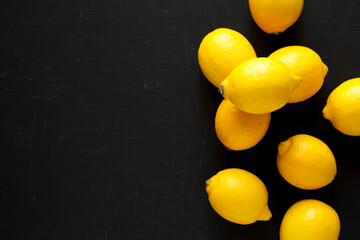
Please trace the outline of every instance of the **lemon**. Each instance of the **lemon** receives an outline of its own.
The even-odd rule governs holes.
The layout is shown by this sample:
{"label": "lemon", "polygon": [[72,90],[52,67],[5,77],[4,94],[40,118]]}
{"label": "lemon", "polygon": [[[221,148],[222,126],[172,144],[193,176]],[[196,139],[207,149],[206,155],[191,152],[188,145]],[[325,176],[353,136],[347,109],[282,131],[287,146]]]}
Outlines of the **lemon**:
{"label": "lemon", "polygon": [[232,150],[244,150],[252,147],[256,145],[263,138],[267,131],[269,126],[271,117],[271,113],[261,114],[252,114],[242,111],[235,106],[228,100],[224,99],[218,108],[215,119],[215,127],[216,133],[219,139],[223,145]]}
{"label": "lemon", "polygon": [[269,57],[275,59],[279,60],[289,67],[292,72],[300,77],[301,77],[302,81],[300,85],[294,92],[290,98],[288,103],[294,103],[303,101],[311,97],[319,91],[323,84],[326,75],[328,71],[328,67],[323,63],[320,57],[316,52],[311,49],[307,47],[301,46],[289,46],[280,49],[272,53]]}
{"label": "lemon", "polygon": [[231,101],[235,106],[244,111],[249,113],[260,114],[272,112],[284,106],[288,101],[293,92],[301,84],[301,78],[292,73],[286,65],[279,60],[267,58],[257,58],[255,59],[247,60],[234,69],[231,73],[220,85],[219,91],[223,96]]}
{"label": "lemon", "polygon": [[323,115],[326,119],[330,120],[333,126],[338,130],[343,133],[347,135],[354,136],[360,136],[360,78],[355,78],[346,81],[341,84],[336,88],[332,92],[329,96],[326,105],[323,110]]}
{"label": "lemon", "polygon": [[267,33],[272,34],[272,33],[277,34],[284,31],[295,23],[298,19],[301,13],[303,8],[304,0],[249,0],[249,5],[252,17],[256,23],[261,29]]}
{"label": "lemon", "polygon": [[245,60],[256,58],[256,54],[251,44],[243,35],[236,31],[224,28],[219,28],[207,34],[201,43],[198,52],[198,59],[201,70],[207,79],[218,88],[221,82],[230,74],[232,70]]}
{"label": "lemon", "polygon": [[291,137],[287,140],[279,144],[278,148],[277,163],[277,167],[282,177],[289,183],[294,186],[302,189],[311,190],[318,189],[327,185],[333,181],[337,172],[335,157],[329,147],[321,140],[312,136],[304,134],[300,134]]}
{"label": "lemon", "polygon": [[340,220],[338,215],[334,209],[328,205],[318,200],[306,199],[307,200],[302,200],[296,203],[290,207],[283,218],[280,229],[280,240],[336,240],[339,238],[340,230]]}
{"label": "lemon", "polygon": [[259,221],[268,221],[272,215],[267,205],[268,199],[268,192],[263,182],[255,175],[243,169],[229,168],[231,169],[226,169],[219,172],[213,177],[206,181],[206,191],[208,195],[211,206],[218,214],[229,221],[239,224],[247,225]]}

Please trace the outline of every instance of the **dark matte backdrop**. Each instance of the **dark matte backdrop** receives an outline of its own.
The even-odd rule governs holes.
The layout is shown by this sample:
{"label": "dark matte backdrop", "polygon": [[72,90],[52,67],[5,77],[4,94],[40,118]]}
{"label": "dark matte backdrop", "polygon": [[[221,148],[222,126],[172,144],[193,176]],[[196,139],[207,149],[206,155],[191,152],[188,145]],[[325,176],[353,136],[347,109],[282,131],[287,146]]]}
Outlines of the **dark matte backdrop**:
{"label": "dark matte backdrop", "polygon": [[[306,0],[302,15],[295,25],[279,36],[267,35],[256,26],[251,17],[246,0],[146,0],[81,0],[1,0],[0,6],[0,238],[5,240],[20,239],[40,240],[45,239],[73,240],[144,239],[216,240],[220,239],[277,240],[281,220],[287,209],[296,201],[307,198],[319,199],[331,205],[340,215],[342,226],[340,239],[349,240],[360,239],[359,218],[360,213],[359,172],[360,168],[359,157],[360,138],[345,136],[335,130],[322,116],[321,111],[330,92],[338,85],[347,79],[360,76],[360,0]],[[280,47],[297,44],[310,47],[318,53],[330,69],[322,88],[316,96],[302,103],[288,105],[273,114],[269,131],[261,143],[249,150],[236,152],[226,150],[217,139],[214,129],[214,116],[222,98],[215,88],[202,75],[197,62],[197,50],[203,36],[218,27],[232,28],[244,34],[253,45],[259,56],[266,56]],[[247,226],[236,225],[221,218],[210,208],[205,190],[205,181],[220,170],[232,167],[245,168],[263,179],[269,191],[269,205],[274,217],[268,222],[260,222]],[[307,191],[296,189],[285,182],[278,173],[275,164],[278,143],[299,132],[309,134],[324,140],[332,149],[337,159],[338,174],[334,182],[321,190]]]}

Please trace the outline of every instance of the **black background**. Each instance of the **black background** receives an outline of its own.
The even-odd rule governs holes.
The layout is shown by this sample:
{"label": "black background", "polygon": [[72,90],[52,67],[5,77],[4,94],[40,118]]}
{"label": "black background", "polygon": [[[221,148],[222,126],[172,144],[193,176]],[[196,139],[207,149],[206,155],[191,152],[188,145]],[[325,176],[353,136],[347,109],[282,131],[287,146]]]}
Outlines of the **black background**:
{"label": "black background", "polygon": [[[320,0],[306,1],[301,17],[295,25],[279,36],[268,35],[260,30],[252,20],[246,0],[149,0],[145,1],[113,0],[65,0],[61,1],[41,0],[1,0],[0,7],[0,239],[19,239],[103,240],[114,239],[181,239],[185,240],[232,239],[277,240],[282,217],[290,206],[301,199],[314,198],[328,203],[339,213],[342,225],[340,239],[360,239],[359,219],[360,211],[359,175],[360,165],[359,156],[360,138],[347,136],[337,132],[321,113],[330,92],[343,81],[360,76],[360,0]],[[322,88],[315,96],[305,102],[288,105],[272,114],[272,120],[267,136],[255,147],[246,151],[236,152],[226,150],[217,139],[214,128],[215,112],[222,98],[215,88],[203,76],[197,63],[197,49],[203,37],[209,32],[220,27],[227,27],[239,31],[253,44],[258,56],[267,56],[276,49],[289,45],[303,45],[314,49],[328,66],[329,71]],[[251,171],[263,180],[269,190],[269,205],[274,217],[268,222],[260,222],[247,226],[237,225],[226,221],[215,213],[208,202],[204,182],[219,171],[231,167],[238,167]],[[333,183],[321,190],[307,191],[294,188],[285,182],[278,173],[275,165],[278,143],[295,134],[304,133],[320,138],[329,145],[337,159],[338,174]]]}

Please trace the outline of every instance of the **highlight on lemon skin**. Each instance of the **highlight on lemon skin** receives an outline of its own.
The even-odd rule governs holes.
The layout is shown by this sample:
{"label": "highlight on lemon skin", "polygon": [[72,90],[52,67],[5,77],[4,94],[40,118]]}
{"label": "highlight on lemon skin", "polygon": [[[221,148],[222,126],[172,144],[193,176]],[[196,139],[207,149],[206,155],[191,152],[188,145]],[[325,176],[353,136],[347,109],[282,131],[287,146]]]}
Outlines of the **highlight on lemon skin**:
{"label": "highlight on lemon skin", "polygon": [[224,98],[228,99],[237,107],[241,110],[249,113],[258,114],[262,114],[272,112],[281,108],[288,102],[292,94],[301,83],[301,78],[290,71],[290,69],[282,62],[276,59],[266,58],[262,57],[245,61],[235,68],[231,73],[220,85],[219,91],[223,96]]}
{"label": "highlight on lemon skin", "polygon": [[360,78],[356,78],[345,81],[336,88],[332,91],[327,100],[326,105],[322,111],[324,118],[329,120],[336,129],[344,134],[351,136],[360,136]]}
{"label": "highlight on lemon skin", "polygon": [[283,32],[291,26],[297,21],[301,14],[304,4],[304,0],[249,0],[249,6],[251,14],[256,24],[265,32],[269,34],[278,34]]}
{"label": "highlight on lemon skin", "polygon": [[280,240],[338,240],[340,233],[340,219],[336,211],[331,207],[323,202],[312,199],[307,199],[305,200],[301,200],[290,207],[284,216],[280,228]]}
{"label": "highlight on lemon skin", "polygon": [[229,149],[238,151],[248,149],[258,144],[262,139],[265,135],[269,127],[271,117],[271,113],[261,114],[255,114],[247,113],[239,109],[234,105],[227,99],[224,99],[218,108],[215,118],[215,127],[216,133],[221,143]]}
{"label": "highlight on lemon skin", "polygon": [[331,183],[335,178],[337,171],[336,160],[330,148],[321,140],[312,136],[304,134],[300,134],[291,137],[278,145],[277,166],[280,175],[290,184],[298,188],[309,190],[313,190],[321,188]]}
{"label": "highlight on lemon skin", "polygon": [[263,182],[255,175],[243,169],[232,168],[221,171],[206,181],[206,191],[208,195],[209,201],[212,207],[220,216],[229,221],[235,223],[245,225],[251,224],[257,221],[268,221],[272,216],[267,203],[268,201],[268,192]]}
{"label": "highlight on lemon skin", "polygon": [[310,98],[318,92],[323,85],[324,79],[328,72],[328,68],[322,61],[320,57],[316,52],[311,49],[307,47],[301,46],[288,46],[277,50],[270,55],[269,58],[277,59],[284,63],[294,74],[299,76],[302,80],[300,85],[293,93],[290,98],[288,102],[291,103],[295,103],[303,101]]}
{"label": "highlight on lemon skin", "polygon": [[256,54],[254,49],[248,40],[243,35],[236,31],[225,28],[220,28],[211,32],[205,36],[200,45],[198,52],[198,59],[201,70],[207,79],[218,88],[220,84],[231,72],[231,71],[241,63],[252,58],[256,58]]}

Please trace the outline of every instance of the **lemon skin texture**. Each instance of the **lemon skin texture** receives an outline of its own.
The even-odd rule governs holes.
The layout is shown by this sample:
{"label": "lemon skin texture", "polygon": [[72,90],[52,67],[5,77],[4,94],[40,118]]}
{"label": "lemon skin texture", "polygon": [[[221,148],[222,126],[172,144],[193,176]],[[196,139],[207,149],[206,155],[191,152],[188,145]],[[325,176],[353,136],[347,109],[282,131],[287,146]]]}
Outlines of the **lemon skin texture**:
{"label": "lemon skin texture", "polygon": [[303,8],[304,0],[249,0],[249,6],[251,14],[256,24],[265,32],[269,34],[277,34],[283,32],[291,26],[297,21],[301,14]]}
{"label": "lemon skin texture", "polygon": [[327,103],[322,112],[324,117],[325,118],[331,121],[332,124],[336,129],[344,134],[351,136],[360,136],[360,78],[356,78],[345,81],[336,88],[332,92],[327,99]]}
{"label": "lemon skin texture", "polygon": [[307,190],[311,190],[318,189],[327,185],[333,181],[337,172],[336,160],[330,148],[321,140],[312,136],[304,134],[299,134],[292,137],[285,141],[280,143],[278,147],[277,164],[278,171],[287,182],[296,187]]}
{"label": "lemon skin texture", "polygon": [[256,58],[256,54],[251,44],[243,35],[236,31],[225,28],[219,28],[207,34],[201,43],[198,52],[198,59],[201,70],[207,79],[218,88],[220,84],[231,72],[231,71],[241,63],[252,58]]}
{"label": "lemon skin texture", "polygon": [[245,61],[233,70],[229,76],[220,84],[219,90],[223,97],[230,100],[233,104],[243,111],[255,114],[262,114],[272,112],[284,106],[288,101],[290,97],[295,90],[301,83],[301,78],[292,73],[288,67],[279,60],[262,57]]}
{"label": "lemon skin texture", "polygon": [[280,240],[338,240],[340,233],[340,220],[338,215],[334,209],[328,205],[320,201],[311,199],[305,199],[307,200],[302,200],[296,203],[290,207],[283,218],[280,229]]}
{"label": "lemon skin texture", "polygon": [[268,192],[263,182],[255,175],[245,170],[241,169],[232,168],[220,171],[206,182],[206,191],[208,195],[209,201],[213,209],[223,218],[234,223],[245,225],[251,224],[257,221],[268,221],[272,216],[267,204],[268,200]]}
{"label": "lemon skin texture", "polygon": [[294,91],[290,98],[288,102],[291,103],[295,103],[303,101],[310,98],[318,92],[323,85],[324,79],[328,72],[328,68],[322,61],[320,57],[316,52],[311,49],[307,47],[301,46],[289,46],[280,49],[272,53],[269,57],[275,59],[282,61],[285,65],[289,67],[291,71],[302,79],[300,86]]}
{"label": "lemon skin texture", "polygon": [[258,144],[265,135],[269,127],[271,117],[271,113],[261,114],[253,114],[247,113],[239,109],[234,105],[227,99],[224,99],[218,108],[215,119],[215,127],[216,133],[221,143],[229,149],[238,151],[248,149]]}

